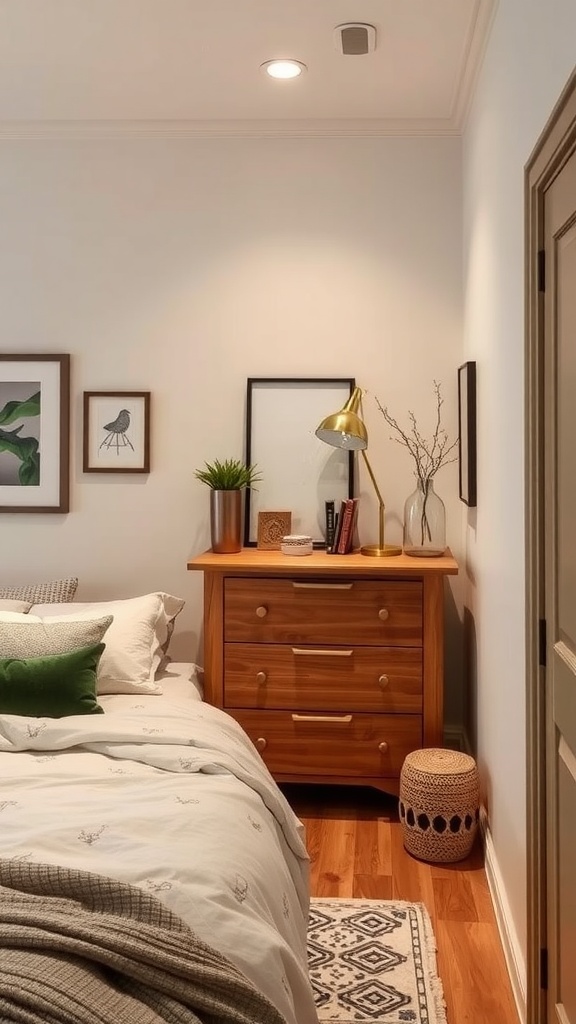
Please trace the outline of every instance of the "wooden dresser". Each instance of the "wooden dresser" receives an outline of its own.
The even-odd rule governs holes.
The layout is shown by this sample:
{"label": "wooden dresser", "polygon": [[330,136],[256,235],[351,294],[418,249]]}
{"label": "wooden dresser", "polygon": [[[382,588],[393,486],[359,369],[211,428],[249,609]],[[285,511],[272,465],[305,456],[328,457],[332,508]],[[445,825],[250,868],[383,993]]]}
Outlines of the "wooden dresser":
{"label": "wooden dresser", "polygon": [[226,556],[209,551],[190,561],[187,569],[204,571],[204,641],[205,699],[233,716],[250,736],[277,781],[366,784],[397,794],[401,766],[408,751],[424,746],[443,745],[443,645],[444,577],[459,570],[450,553],[440,558],[337,556],[320,551],[300,558],[251,548]]}

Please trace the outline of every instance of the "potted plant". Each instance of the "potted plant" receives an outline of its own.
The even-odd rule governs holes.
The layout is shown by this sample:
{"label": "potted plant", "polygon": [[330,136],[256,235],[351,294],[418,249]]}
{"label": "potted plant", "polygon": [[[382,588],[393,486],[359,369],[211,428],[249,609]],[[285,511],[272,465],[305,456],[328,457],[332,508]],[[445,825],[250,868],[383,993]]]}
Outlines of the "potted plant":
{"label": "potted plant", "polygon": [[238,459],[229,459],[222,461],[216,459],[211,463],[206,462],[203,468],[196,470],[195,477],[210,488],[210,521],[212,550],[217,553],[231,553],[240,551],[242,546],[242,491],[258,482],[261,478],[256,466],[251,466]]}

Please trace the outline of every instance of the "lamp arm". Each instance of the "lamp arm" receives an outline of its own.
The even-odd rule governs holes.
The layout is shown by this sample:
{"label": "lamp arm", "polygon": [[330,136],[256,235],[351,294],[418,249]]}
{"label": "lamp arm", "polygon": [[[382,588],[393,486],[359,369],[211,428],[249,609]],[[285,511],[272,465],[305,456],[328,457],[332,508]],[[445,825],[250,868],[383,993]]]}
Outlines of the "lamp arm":
{"label": "lamp arm", "polygon": [[367,457],[365,449],[361,449],[361,453],[377,496],[379,504],[379,546],[382,550],[384,546],[384,517],[385,507],[384,502],[371,466]]}

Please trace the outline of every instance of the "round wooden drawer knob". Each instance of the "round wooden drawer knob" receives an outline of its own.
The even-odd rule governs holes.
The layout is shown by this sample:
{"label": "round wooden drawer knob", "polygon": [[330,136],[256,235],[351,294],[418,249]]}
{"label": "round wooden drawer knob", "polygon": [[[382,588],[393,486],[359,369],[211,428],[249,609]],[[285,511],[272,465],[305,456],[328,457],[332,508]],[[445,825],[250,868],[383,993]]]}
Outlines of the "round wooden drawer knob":
{"label": "round wooden drawer knob", "polygon": [[385,608],[383,608],[379,610],[378,615],[381,621],[383,621],[387,620],[389,616],[389,611]]}
{"label": "round wooden drawer knob", "polygon": [[268,610],[266,606],[258,606],[256,609],[256,613],[257,617],[262,618],[266,617]]}
{"label": "round wooden drawer knob", "polygon": [[255,742],[256,747],[259,751],[263,751],[266,748],[267,744],[267,740],[263,737],[258,737]]}
{"label": "round wooden drawer knob", "polygon": [[388,743],[384,741],[383,741],[379,743],[378,747],[379,751],[383,754],[387,753],[388,749]]}
{"label": "round wooden drawer knob", "polygon": [[260,685],[264,684],[266,682],[267,676],[265,672],[261,671],[259,671],[256,676],[257,683]]}
{"label": "round wooden drawer knob", "polygon": [[379,685],[383,688],[387,687],[389,683],[389,678],[386,674],[382,674],[379,678],[378,681]]}

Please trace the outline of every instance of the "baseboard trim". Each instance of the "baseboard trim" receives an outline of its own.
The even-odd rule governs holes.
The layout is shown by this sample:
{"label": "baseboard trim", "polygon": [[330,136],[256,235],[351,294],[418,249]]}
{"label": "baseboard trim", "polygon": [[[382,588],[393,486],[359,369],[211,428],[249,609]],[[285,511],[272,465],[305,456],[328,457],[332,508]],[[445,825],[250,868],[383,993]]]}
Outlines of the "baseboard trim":
{"label": "baseboard trim", "polygon": [[486,875],[513,992],[521,1024],[527,1024],[527,992],[526,967],[520,944],[514,927],[506,894],[485,812],[482,809],[480,822],[484,853]]}
{"label": "baseboard trim", "polygon": [[449,725],[444,727],[443,738],[444,745],[448,748],[470,753],[466,735],[462,726],[454,725]]}

